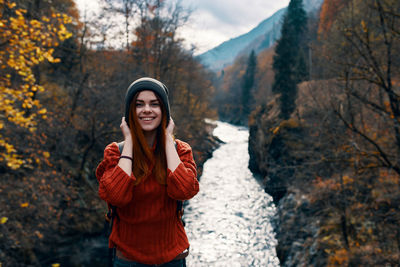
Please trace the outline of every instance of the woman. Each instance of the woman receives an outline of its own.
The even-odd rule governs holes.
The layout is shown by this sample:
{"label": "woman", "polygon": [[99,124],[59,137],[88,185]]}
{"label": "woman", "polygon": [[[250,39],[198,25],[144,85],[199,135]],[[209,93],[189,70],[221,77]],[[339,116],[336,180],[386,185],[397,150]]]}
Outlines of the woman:
{"label": "woman", "polygon": [[185,266],[185,257],[189,248],[188,240],[181,220],[177,214],[177,201],[189,199],[196,195],[199,190],[196,168],[191,148],[187,143],[173,138],[174,123],[170,115],[167,86],[157,80],[150,78],[141,78],[130,85],[127,91],[125,99],[125,114],[120,125],[124,138],[124,144],[121,154],[117,143],[113,142],[105,148],[103,161],[99,165],[96,171],[96,176],[99,182],[99,196],[110,205],[116,206],[116,219],[109,240],[109,246],[116,248],[115,266]]}

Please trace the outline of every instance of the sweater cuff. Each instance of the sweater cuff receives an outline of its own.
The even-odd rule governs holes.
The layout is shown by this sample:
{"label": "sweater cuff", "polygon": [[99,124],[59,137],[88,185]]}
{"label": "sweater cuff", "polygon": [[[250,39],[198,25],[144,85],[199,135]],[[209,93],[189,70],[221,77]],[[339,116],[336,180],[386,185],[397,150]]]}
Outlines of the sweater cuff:
{"label": "sweater cuff", "polygon": [[182,200],[190,199],[192,197],[197,193],[198,189],[198,183],[191,171],[187,169],[184,163],[180,163],[173,173],[170,169],[167,169],[167,180],[168,190],[171,197]]}
{"label": "sweater cuff", "polygon": [[187,176],[187,171],[185,166],[183,162],[181,162],[173,172],[168,168],[168,176],[172,175],[170,176],[173,176],[169,178],[172,178],[174,176],[180,177],[184,178],[183,177]]}
{"label": "sweater cuff", "polygon": [[120,180],[126,180],[127,183],[131,182],[129,181],[135,182],[136,180],[136,179],[133,174],[133,172],[130,176],[119,166],[117,164],[113,172],[112,176],[115,177],[114,180],[117,176],[118,177],[117,181]]}
{"label": "sweater cuff", "polygon": [[132,173],[130,177],[124,170],[117,165],[116,165],[111,175],[110,174],[110,179],[106,179],[103,183],[104,185],[110,193],[115,191],[115,194],[112,194],[111,198],[113,199],[118,198],[118,195],[122,192],[126,191],[127,187],[131,187],[136,180]]}

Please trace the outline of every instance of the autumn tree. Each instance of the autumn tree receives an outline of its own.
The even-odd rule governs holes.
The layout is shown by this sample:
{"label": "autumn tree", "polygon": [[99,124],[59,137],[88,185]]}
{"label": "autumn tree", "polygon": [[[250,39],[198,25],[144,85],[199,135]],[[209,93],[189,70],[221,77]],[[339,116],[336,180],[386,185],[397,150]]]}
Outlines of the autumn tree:
{"label": "autumn tree", "polygon": [[169,6],[164,1],[156,0],[146,2],[146,5],[140,7],[145,10],[140,10],[140,22],[134,31],[135,35],[135,39],[132,44],[132,52],[134,57],[142,67],[144,74],[152,77],[161,78],[163,77],[166,82],[170,78],[164,75],[176,64],[179,65],[180,62],[174,59],[175,53],[183,49],[182,40],[177,37],[177,29],[183,25],[187,21],[189,14],[188,10],[183,9],[179,2],[171,4],[173,6]]}
{"label": "autumn tree", "polygon": [[[400,146],[400,106],[397,80],[399,65],[397,61],[398,57],[395,51],[399,46],[398,18],[397,1],[370,1],[366,2],[352,1],[349,7],[343,11],[336,22],[336,30],[331,33],[330,40],[326,42],[326,50],[335,52],[335,54],[328,52],[327,57],[334,63],[336,74],[344,81],[343,88],[347,100],[342,104],[342,108],[334,106],[336,112],[339,117],[349,128],[353,133],[361,137],[371,145],[371,149],[376,150],[376,155],[379,159],[380,165],[392,169],[400,174],[400,164],[399,160]],[[356,110],[352,107],[360,107],[361,111],[370,112],[375,115],[375,120],[385,122],[388,126],[387,131],[384,135],[394,142],[395,146],[387,146],[385,142],[381,143],[382,139],[378,139],[371,135],[380,129],[373,127],[374,131],[365,127],[365,118],[361,117],[360,110]],[[331,37],[335,37],[337,41],[333,42]],[[355,10],[353,6],[359,6]]]}
{"label": "autumn tree", "polygon": [[124,18],[126,49],[129,50],[131,41],[130,38],[132,22],[134,22],[134,17],[136,13],[141,9],[138,8],[145,4],[146,1],[140,0],[104,0],[106,4],[106,9],[105,11],[111,14],[115,14],[116,13],[122,15]]}
{"label": "autumn tree", "polygon": [[254,50],[252,50],[248,58],[247,64],[246,71],[242,79],[242,94],[241,98],[242,102],[242,120],[246,122],[245,124],[247,124],[247,118],[249,115],[251,111],[252,106],[254,106],[253,92],[252,88],[253,89],[255,81],[255,75],[257,68],[257,59]]}
{"label": "autumn tree", "polygon": [[221,120],[227,121],[231,123],[240,125],[245,123],[242,118],[243,110],[243,82],[244,76],[246,72],[246,68],[248,61],[248,55],[242,55],[237,57],[232,65],[225,68],[221,73],[218,78],[220,81],[217,87],[215,98],[213,101],[214,105],[218,110],[219,116]]}
{"label": "autumn tree", "polygon": [[0,119],[0,129],[4,132],[0,134],[0,146],[3,148],[0,153],[0,160],[6,163],[8,167],[15,169],[24,164],[29,164],[33,162],[31,157],[22,159],[19,153],[23,151],[17,151],[9,136],[4,135],[12,124],[28,130],[32,133],[36,131],[38,120],[46,118],[46,110],[37,98],[37,94],[45,91],[45,89],[38,81],[34,71],[36,66],[46,61],[51,62],[59,62],[59,60],[53,57],[54,48],[58,46],[59,42],[69,38],[71,35],[67,30],[65,24],[71,23],[71,19],[67,15],[59,13],[52,13],[51,16],[43,16],[38,19],[31,19],[27,18],[27,10],[20,8],[15,1],[2,0],[0,3],[1,18],[0,23],[0,36],[2,48],[0,52],[1,75],[0,86],[0,110],[1,114]]}
{"label": "autumn tree", "polygon": [[400,67],[398,63],[399,35],[399,13],[400,7],[398,1],[384,1],[376,0],[362,1],[354,0],[341,7],[327,25],[325,20],[320,21],[326,25],[320,27],[323,40],[323,55],[331,65],[331,73],[336,77],[335,82],[328,87],[314,87],[314,90],[324,90],[329,98],[329,103],[326,107],[328,111],[334,114],[345,130],[346,138],[342,137],[343,133],[338,132],[332,136],[340,137],[330,159],[343,162],[341,170],[336,176],[322,179],[316,183],[317,190],[324,193],[318,196],[319,201],[332,200],[326,209],[341,215],[335,219],[327,215],[323,228],[322,244],[328,255],[328,261],[332,266],[361,264],[366,265],[396,265],[399,258],[398,248],[400,243],[399,232],[396,228],[400,220],[398,206],[398,183],[400,175],[399,168],[399,120],[399,87],[397,82]]}
{"label": "autumn tree", "polygon": [[318,28],[319,33],[326,33],[331,29],[332,25],[336,19],[339,12],[351,1],[345,0],[327,0],[329,1],[324,1],[321,7],[320,17],[319,30]]}
{"label": "autumn tree", "polygon": [[278,41],[276,46],[273,67],[275,74],[275,78],[272,90],[276,94],[280,94],[281,117],[287,120],[295,109],[295,102],[297,94],[297,84],[307,78],[307,71],[305,63],[304,52],[304,41],[303,36],[306,29],[307,19],[306,14],[303,8],[302,0],[291,0],[288,7],[287,12],[284,18],[281,33],[281,37]]}

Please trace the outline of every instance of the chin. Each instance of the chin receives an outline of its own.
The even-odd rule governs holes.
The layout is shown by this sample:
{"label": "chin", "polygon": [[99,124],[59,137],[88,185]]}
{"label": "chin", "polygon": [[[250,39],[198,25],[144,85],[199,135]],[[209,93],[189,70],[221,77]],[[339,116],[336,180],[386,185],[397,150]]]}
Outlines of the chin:
{"label": "chin", "polygon": [[142,127],[142,130],[145,132],[152,132],[157,130],[157,128]]}
{"label": "chin", "polygon": [[160,124],[159,122],[155,121],[154,122],[150,124],[146,123],[140,123],[140,125],[143,131],[153,131],[157,129]]}
{"label": "chin", "polygon": [[141,125],[142,130],[146,132],[149,132],[156,131],[159,125]]}

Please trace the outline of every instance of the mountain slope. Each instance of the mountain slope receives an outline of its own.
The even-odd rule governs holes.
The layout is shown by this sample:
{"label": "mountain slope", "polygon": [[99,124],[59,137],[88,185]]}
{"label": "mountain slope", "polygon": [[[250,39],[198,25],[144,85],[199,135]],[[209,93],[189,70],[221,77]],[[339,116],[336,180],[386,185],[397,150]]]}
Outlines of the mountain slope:
{"label": "mountain slope", "polygon": [[198,56],[200,60],[204,65],[213,70],[218,70],[233,62],[234,58],[247,46],[260,37],[268,33],[278,32],[280,35],[280,31],[275,30],[277,26],[281,24],[281,20],[287,8],[283,8],[275,13],[270,17],[262,22],[255,28],[249,32],[224,42],[218,46]]}
{"label": "mountain slope", "polygon": [[[242,53],[248,53],[253,49],[257,53],[267,48],[271,47],[280,36],[281,26],[284,14],[285,14],[287,8],[283,8],[274,13],[272,16],[263,21],[256,27],[247,33],[231,39],[208,51],[202,54],[197,57],[203,65],[214,71],[217,71],[232,63],[236,57]],[[310,12],[314,11],[320,7],[323,1],[324,0],[304,0],[305,11]]]}

